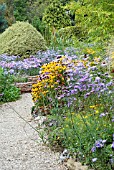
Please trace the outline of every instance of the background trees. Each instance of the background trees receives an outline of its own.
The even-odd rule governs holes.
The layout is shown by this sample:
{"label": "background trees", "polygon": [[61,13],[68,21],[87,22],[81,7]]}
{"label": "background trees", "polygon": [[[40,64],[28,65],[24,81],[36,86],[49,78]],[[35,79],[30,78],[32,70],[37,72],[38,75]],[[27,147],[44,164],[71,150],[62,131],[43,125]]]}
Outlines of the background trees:
{"label": "background trees", "polygon": [[55,0],[51,2],[51,3],[47,8],[44,14],[43,19],[50,27],[53,27],[57,29],[66,27],[67,26],[71,25],[70,20],[70,18],[68,14],[67,14],[62,6],[62,5],[59,1]]}
{"label": "background trees", "polygon": [[5,13],[6,5],[5,4],[1,4],[0,7],[0,33],[2,33],[5,29],[6,27],[7,29],[8,23],[7,25],[7,20],[5,18]]}
{"label": "background trees", "polygon": [[[113,0],[92,0],[94,1],[88,0],[35,0],[0,0],[0,4],[2,4],[6,5],[5,12],[3,8],[4,7],[0,8],[1,16],[3,17],[3,12],[6,20],[7,20],[8,26],[12,25],[15,21],[27,21],[33,25],[39,31],[40,31],[43,36],[48,40],[50,39],[50,33],[53,34],[52,28],[56,29],[57,30],[62,29],[63,33],[65,28],[69,34],[71,33],[72,35],[73,39],[74,39],[78,38],[79,40],[89,42],[89,43],[94,42],[101,42],[108,41],[113,34],[114,30],[113,24],[114,16],[114,5]],[[1,22],[0,28],[2,31],[3,23],[3,19],[2,17]],[[68,30],[74,30],[72,31],[77,33],[75,34],[74,34],[69,31]],[[68,38],[72,36],[68,35]],[[65,27],[69,26],[69,28]],[[72,25],[71,29],[70,28]]]}

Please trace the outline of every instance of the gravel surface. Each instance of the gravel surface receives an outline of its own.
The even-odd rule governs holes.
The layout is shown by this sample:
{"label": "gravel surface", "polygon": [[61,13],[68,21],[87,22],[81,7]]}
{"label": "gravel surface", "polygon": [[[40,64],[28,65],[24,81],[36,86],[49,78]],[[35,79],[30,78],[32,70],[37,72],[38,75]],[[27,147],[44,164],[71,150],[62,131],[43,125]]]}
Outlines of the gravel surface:
{"label": "gravel surface", "polygon": [[34,127],[38,126],[37,125],[31,118],[31,113],[30,115],[32,105],[33,105],[31,98],[31,94],[27,93],[22,95],[21,99],[17,100],[16,102],[12,102],[4,104],[0,107],[0,170],[66,170],[67,168],[63,165],[59,163],[59,153],[55,153],[53,152],[41,142],[37,132],[27,123],[21,118],[19,116],[15,111],[16,111],[28,122]]}

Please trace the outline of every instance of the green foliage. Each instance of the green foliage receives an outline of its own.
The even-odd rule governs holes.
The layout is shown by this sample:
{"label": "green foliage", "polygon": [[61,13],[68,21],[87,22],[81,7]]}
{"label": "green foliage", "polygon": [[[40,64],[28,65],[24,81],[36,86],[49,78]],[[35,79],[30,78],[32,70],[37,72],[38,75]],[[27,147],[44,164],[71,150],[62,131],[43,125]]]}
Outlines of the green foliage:
{"label": "green foliage", "polygon": [[60,0],[60,1],[63,6],[70,2],[72,0]]}
{"label": "green foliage", "polygon": [[34,54],[39,50],[45,50],[47,48],[45,42],[44,38],[42,36],[33,26],[26,22],[17,22],[10,27],[3,33],[0,36],[0,43],[1,41],[0,47],[1,53],[6,53],[10,55],[17,55],[25,57],[27,57],[32,54]]}
{"label": "green foliage", "polygon": [[30,0],[29,0],[27,4],[28,4],[29,8],[29,12],[30,10],[28,19],[30,22],[31,20],[32,22],[34,17],[39,19],[42,20],[43,16],[44,13],[46,9],[49,5],[50,4],[50,0],[39,0],[41,1],[37,0],[30,2]]}
{"label": "green foliage", "polygon": [[35,16],[32,21],[32,25],[43,35],[44,35],[46,27],[46,25],[43,21],[39,20],[41,19],[39,18],[36,16]]}
{"label": "green foliage", "polygon": [[70,18],[68,14],[67,14],[62,6],[62,5],[59,1],[55,0],[50,3],[50,4],[47,8],[45,13],[43,17],[43,19],[52,29],[53,27],[57,29],[66,27],[67,26],[71,25],[70,20]]}
{"label": "green foliage", "polygon": [[19,88],[15,87],[13,84],[13,77],[10,75],[6,73],[8,72],[4,72],[2,68],[0,68],[0,102],[7,102],[14,101],[18,99],[20,95],[20,91]]}
{"label": "green foliage", "polygon": [[5,0],[6,6],[6,12],[5,16],[8,22],[8,26],[10,26],[15,22],[15,18],[13,12],[14,12],[13,5],[13,0]]}
{"label": "green foliage", "polygon": [[107,1],[107,5],[108,11],[106,8],[106,1],[100,1],[96,0],[92,1],[85,0],[82,4],[80,1],[76,2],[77,1],[72,1],[68,4],[66,5],[65,9],[68,10],[71,15],[74,15],[75,13],[75,24],[77,27],[81,27],[82,34],[85,35],[85,39],[89,42],[101,42],[106,41],[109,39],[110,35],[112,35],[114,31],[113,23],[114,17],[114,10],[111,10],[113,9],[108,7],[114,5],[108,2],[110,1]]}
{"label": "green foliage", "polygon": [[27,0],[14,0],[14,15],[16,19],[16,21],[26,21],[28,19],[27,15],[27,11],[28,7],[27,4]]}
{"label": "green foliage", "polygon": [[62,28],[58,30],[58,35],[63,39],[72,39],[72,37],[77,37],[79,39],[82,37],[81,32],[82,34],[81,29],[82,28],[75,26],[67,26],[69,27]]}
{"label": "green foliage", "polygon": [[5,13],[6,5],[4,4],[0,4],[0,33],[1,33],[8,27],[7,22],[5,18]]}
{"label": "green foliage", "polygon": [[[29,21],[29,23],[33,24],[33,23],[37,23],[38,21],[36,20],[40,20],[41,22],[43,15],[43,14],[45,10],[49,4],[49,1],[45,0],[44,1],[40,0],[41,1],[37,0],[32,0],[34,1],[28,0],[30,1],[24,0],[14,0],[14,15],[17,21]],[[36,30],[37,28],[37,24],[34,24],[35,27],[36,25]]]}

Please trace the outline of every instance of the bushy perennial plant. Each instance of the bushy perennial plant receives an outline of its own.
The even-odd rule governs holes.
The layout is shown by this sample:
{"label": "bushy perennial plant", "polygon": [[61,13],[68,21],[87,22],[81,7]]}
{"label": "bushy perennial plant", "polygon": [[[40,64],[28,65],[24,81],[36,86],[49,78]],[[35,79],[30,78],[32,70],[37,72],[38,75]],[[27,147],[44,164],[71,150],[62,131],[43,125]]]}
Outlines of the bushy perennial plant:
{"label": "bushy perennial plant", "polygon": [[[46,107],[49,107],[48,114],[49,112],[48,119],[46,126],[46,131],[48,134],[48,138],[51,144],[56,145],[60,144],[63,148],[67,148],[73,156],[78,157],[82,162],[90,165],[94,168],[105,170],[109,169],[110,170],[113,166],[114,157],[113,148],[113,141],[112,137],[114,132],[114,128],[113,101],[114,94],[113,87],[113,83],[109,74],[108,75],[106,64],[101,63],[99,58],[95,58],[90,60],[89,56],[82,58],[78,59],[75,55],[71,57],[69,56],[59,56],[52,62],[45,64],[41,67],[39,78],[37,84],[34,84],[32,90],[32,95],[35,106],[38,110],[42,109],[42,112],[38,113],[44,114]],[[89,55],[94,55],[92,50],[87,53],[92,53]]]}
{"label": "bushy perennial plant", "polygon": [[[59,86],[60,88],[58,92],[59,96],[62,92],[62,87],[65,86],[66,82],[65,76],[64,73],[66,69],[66,66],[62,64],[62,57],[60,60],[51,62],[47,64],[44,64],[41,68],[40,75],[39,75],[37,84],[34,84],[32,87],[32,94],[33,100],[36,104],[37,107],[41,107],[45,105],[45,106],[49,106],[49,105],[53,98],[55,98],[55,89],[56,91]],[[50,97],[50,91],[53,91],[53,94],[52,92]]]}

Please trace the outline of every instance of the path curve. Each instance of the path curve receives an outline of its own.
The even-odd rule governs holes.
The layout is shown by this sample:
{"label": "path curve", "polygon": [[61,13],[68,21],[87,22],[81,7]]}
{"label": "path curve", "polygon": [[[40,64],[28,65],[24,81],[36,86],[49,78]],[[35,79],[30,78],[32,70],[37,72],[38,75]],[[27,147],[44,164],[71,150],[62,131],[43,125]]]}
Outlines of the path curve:
{"label": "path curve", "polygon": [[38,125],[33,121],[31,121],[31,113],[30,115],[32,105],[33,105],[31,98],[31,94],[27,93],[21,96],[21,99],[17,100],[16,102],[12,102],[4,104],[0,107],[0,170],[66,170],[67,168],[62,165],[58,163],[59,155],[59,153],[55,153],[51,151],[48,147],[44,146],[42,142],[41,142],[37,132],[33,129],[22,119],[18,116],[11,107],[12,107],[28,122],[33,126],[35,127]]}

